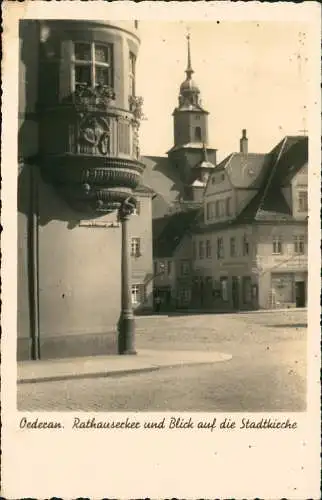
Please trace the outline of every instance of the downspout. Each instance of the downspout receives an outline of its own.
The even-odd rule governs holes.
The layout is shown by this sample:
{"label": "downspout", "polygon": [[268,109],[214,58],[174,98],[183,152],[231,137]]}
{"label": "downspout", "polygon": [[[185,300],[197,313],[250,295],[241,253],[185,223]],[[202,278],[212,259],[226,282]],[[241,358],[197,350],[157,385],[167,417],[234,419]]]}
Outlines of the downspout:
{"label": "downspout", "polygon": [[39,213],[38,190],[37,167],[34,165],[30,165],[30,199],[28,223],[28,269],[30,322],[30,333],[31,337],[30,356],[32,360],[40,360],[40,346],[39,323],[39,267],[38,250],[39,240],[38,227]]}

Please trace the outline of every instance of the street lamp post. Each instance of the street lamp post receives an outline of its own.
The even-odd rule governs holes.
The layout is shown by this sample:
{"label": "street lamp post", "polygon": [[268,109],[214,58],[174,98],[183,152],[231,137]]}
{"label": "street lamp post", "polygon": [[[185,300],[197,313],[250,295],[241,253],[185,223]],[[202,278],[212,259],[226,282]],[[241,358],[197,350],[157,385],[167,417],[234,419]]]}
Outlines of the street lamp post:
{"label": "street lamp post", "polygon": [[132,196],[124,201],[119,210],[119,219],[121,223],[121,312],[119,321],[118,342],[118,350],[119,354],[134,355],[136,354],[135,345],[135,325],[132,305],[131,286],[131,260],[128,227],[129,219],[136,205],[136,201]]}

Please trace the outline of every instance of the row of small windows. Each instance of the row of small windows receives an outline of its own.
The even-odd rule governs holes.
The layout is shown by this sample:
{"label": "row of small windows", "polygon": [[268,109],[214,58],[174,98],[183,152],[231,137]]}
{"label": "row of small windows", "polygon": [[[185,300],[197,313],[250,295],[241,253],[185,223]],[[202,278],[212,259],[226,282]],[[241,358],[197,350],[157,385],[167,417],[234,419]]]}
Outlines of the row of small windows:
{"label": "row of small windows", "polygon": [[207,220],[212,220],[217,219],[223,217],[227,217],[232,215],[232,199],[233,198],[229,197],[227,198],[210,202],[209,201],[206,205],[206,216]]}
{"label": "row of small windows", "polygon": [[[74,68],[75,89],[81,86],[95,87],[98,85],[106,86],[114,88],[114,57],[112,44],[106,44],[78,42],[74,44],[73,60]],[[135,96],[136,59],[135,53],[129,52],[129,95]]]}
{"label": "row of small windows", "polygon": [[[155,261],[154,264],[154,276],[158,275],[171,276],[172,272],[172,261],[168,260],[169,261]],[[179,264],[179,272],[181,276],[184,276],[190,274],[191,270],[191,265],[189,261],[190,260],[181,260]]]}
{"label": "row of small windows", "polygon": [[[207,239],[206,241],[200,240],[198,243],[198,248],[196,242],[193,243],[193,259],[199,258],[200,259],[208,258],[212,258],[213,254],[212,250],[211,240]],[[217,259],[221,259],[225,258],[224,237],[218,237],[216,243],[216,255]],[[229,241],[229,249],[230,257],[237,257],[237,237],[231,237]],[[250,244],[246,235],[242,236],[242,255],[245,256],[249,255],[250,251]]]}
{"label": "row of small windows", "polygon": [[[303,235],[294,235],[293,238],[293,243],[294,253],[300,255],[305,253],[305,236]],[[282,236],[273,236],[272,249],[272,253],[275,255],[279,255],[283,254],[283,240]]]}

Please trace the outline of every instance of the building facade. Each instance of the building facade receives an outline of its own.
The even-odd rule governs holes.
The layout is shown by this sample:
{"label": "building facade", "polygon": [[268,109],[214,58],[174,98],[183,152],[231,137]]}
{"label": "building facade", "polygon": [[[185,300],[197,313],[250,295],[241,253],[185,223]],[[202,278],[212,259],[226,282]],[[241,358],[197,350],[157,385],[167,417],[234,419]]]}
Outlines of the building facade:
{"label": "building facade", "polygon": [[18,359],[24,359],[115,352],[117,348],[117,327],[121,306],[121,233],[118,209],[134,195],[137,214],[130,217],[129,228],[131,249],[135,238],[139,246],[139,252],[132,252],[132,296],[135,307],[152,307],[152,258],[151,191],[140,181],[144,166],[140,158],[138,135],[142,101],[135,93],[135,64],[140,44],[137,22],[55,21],[27,20],[20,23],[19,117],[18,240]]}
{"label": "building facade", "polygon": [[159,299],[161,304],[161,311],[168,311],[178,309],[190,308],[191,298],[192,274],[193,267],[192,256],[192,228],[197,221],[200,215],[200,209],[196,209],[182,210],[153,221],[153,248],[154,270],[154,300]]}
{"label": "building facade", "polygon": [[308,143],[306,137],[286,137],[268,155],[249,154],[246,140],[246,132],[243,131],[240,153],[234,153],[227,158],[215,169],[208,182],[204,199],[204,221],[195,230],[193,242],[194,268],[194,284],[192,292],[192,306],[211,309],[230,310],[291,307],[305,307],[307,302],[308,198]]}

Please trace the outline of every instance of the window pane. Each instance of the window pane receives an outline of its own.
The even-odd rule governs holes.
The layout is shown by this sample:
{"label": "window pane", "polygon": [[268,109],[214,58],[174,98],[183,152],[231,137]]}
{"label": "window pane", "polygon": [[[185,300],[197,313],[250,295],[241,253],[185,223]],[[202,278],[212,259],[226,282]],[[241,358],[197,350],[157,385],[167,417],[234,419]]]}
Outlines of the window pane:
{"label": "window pane", "polygon": [[111,84],[110,77],[110,72],[109,68],[102,67],[96,66],[96,84],[99,85],[109,85]]}
{"label": "window pane", "polygon": [[75,83],[78,84],[86,84],[90,86],[91,84],[91,73],[90,66],[88,65],[76,65],[75,68]]}
{"label": "window pane", "polygon": [[109,64],[110,62],[109,51],[109,47],[100,45],[95,45],[95,61],[98,62]]}
{"label": "window pane", "polygon": [[75,46],[75,59],[78,60],[86,60],[90,61],[91,59],[91,48],[90,44],[84,43],[76,43]]}
{"label": "window pane", "polygon": [[130,62],[130,73],[133,75],[135,75],[135,70],[136,56],[132,53],[130,51],[130,58],[129,56]]}

